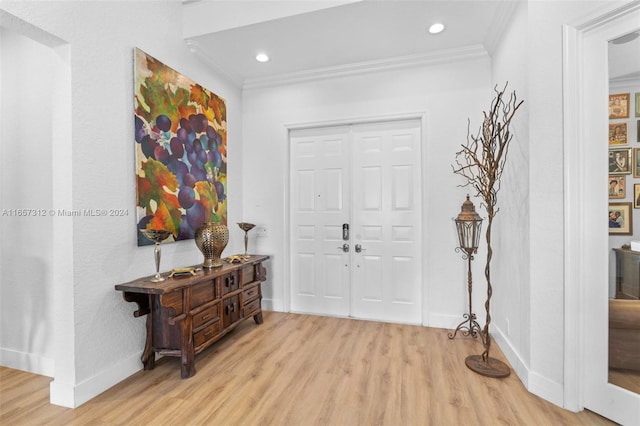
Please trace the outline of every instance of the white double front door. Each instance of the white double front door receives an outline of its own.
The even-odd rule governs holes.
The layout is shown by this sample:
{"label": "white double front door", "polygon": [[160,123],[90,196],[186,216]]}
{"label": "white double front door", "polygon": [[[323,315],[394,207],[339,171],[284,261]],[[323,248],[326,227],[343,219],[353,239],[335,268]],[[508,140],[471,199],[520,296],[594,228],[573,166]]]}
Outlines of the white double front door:
{"label": "white double front door", "polygon": [[421,121],[409,120],[296,130],[290,131],[291,173],[290,217],[291,221],[291,311],[407,323],[421,324],[422,271],[421,180]]}

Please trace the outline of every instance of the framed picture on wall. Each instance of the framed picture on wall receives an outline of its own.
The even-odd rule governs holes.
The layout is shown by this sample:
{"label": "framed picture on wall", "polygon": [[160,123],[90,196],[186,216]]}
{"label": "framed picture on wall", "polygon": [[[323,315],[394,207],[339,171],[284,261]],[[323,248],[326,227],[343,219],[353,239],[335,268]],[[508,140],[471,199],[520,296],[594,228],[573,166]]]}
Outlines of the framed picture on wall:
{"label": "framed picture on wall", "polygon": [[626,145],[628,141],[627,140],[627,122],[623,123],[613,123],[609,124],[609,145]]}
{"label": "framed picture on wall", "polygon": [[[635,115],[636,117],[640,117],[640,92],[637,92],[635,95]],[[639,140],[640,142],[640,139]]]}
{"label": "framed picture on wall", "polygon": [[626,198],[626,176],[609,176],[609,199],[622,199]]}
{"label": "framed picture on wall", "polygon": [[629,113],[630,93],[625,93],[621,94],[609,94],[609,119],[629,118]]}
{"label": "framed picture on wall", "polygon": [[640,208],[640,184],[634,184],[634,199],[633,204],[634,208]]}
{"label": "framed picture on wall", "polygon": [[640,120],[637,120],[637,142],[640,142]]}
{"label": "framed picture on wall", "polygon": [[631,174],[632,148],[625,148],[623,149],[609,149],[609,174],[614,175],[618,175]]}
{"label": "framed picture on wall", "polygon": [[632,202],[621,202],[619,203],[609,203],[609,207],[608,211],[609,217],[609,235],[632,235],[632,223],[633,219],[632,214]]}
{"label": "framed picture on wall", "polygon": [[636,178],[640,178],[640,148],[634,148],[633,151],[633,176]]}

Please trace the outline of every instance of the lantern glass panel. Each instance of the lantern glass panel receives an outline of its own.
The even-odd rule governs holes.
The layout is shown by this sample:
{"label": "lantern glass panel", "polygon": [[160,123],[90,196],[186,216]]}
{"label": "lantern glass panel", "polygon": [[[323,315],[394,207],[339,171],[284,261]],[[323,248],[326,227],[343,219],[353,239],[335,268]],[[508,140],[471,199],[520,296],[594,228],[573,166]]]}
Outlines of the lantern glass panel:
{"label": "lantern glass panel", "polygon": [[473,220],[469,221],[461,220],[456,220],[456,224],[459,240],[460,247],[464,249],[477,249],[479,243],[482,220]]}

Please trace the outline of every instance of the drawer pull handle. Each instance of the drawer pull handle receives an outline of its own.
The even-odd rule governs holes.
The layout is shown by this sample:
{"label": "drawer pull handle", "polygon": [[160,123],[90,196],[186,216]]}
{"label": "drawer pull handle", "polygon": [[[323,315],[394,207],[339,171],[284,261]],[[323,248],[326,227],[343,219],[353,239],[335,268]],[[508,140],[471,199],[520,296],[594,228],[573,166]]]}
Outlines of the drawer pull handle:
{"label": "drawer pull handle", "polygon": [[212,335],[212,331],[210,330],[204,333],[205,338],[206,337],[208,337]]}
{"label": "drawer pull handle", "polygon": [[210,313],[208,313],[202,316],[202,320],[206,320],[207,319],[211,316]]}

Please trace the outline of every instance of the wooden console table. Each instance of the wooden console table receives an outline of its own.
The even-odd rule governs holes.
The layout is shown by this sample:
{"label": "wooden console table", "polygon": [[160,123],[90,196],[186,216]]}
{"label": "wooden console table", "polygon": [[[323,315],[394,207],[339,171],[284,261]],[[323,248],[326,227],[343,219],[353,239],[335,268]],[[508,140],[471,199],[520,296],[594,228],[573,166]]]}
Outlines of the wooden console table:
{"label": "wooden console table", "polygon": [[208,270],[201,270],[194,276],[173,277],[157,283],[151,282],[152,276],[142,278],[115,286],[116,290],[123,292],[125,301],[137,303],[138,308],[134,313],[134,317],[146,316],[146,341],[141,359],[145,370],[152,370],[155,365],[155,353],[181,358],[181,378],[188,378],[195,374],[195,356],[225,335],[242,321],[252,316],[257,324],[263,323],[261,305],[261,282],[266,279],[266,269],[263,264],[270,256],[254,255],[242,263],[226,264],[220,268]]}

